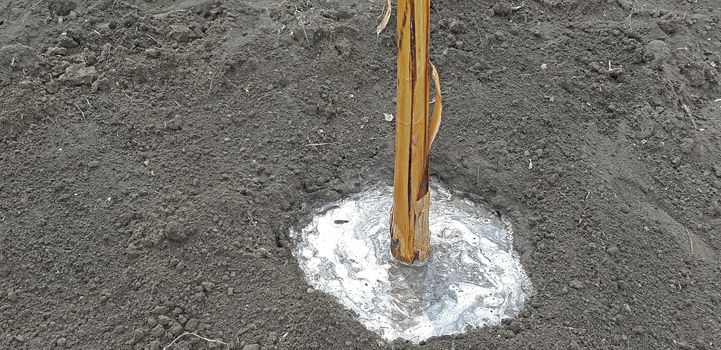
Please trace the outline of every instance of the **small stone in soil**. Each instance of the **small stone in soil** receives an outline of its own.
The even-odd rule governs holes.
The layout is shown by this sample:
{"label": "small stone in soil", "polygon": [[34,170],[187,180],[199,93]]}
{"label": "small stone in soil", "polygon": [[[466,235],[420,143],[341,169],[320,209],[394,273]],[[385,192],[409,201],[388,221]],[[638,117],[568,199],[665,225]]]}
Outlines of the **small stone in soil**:
{"label": "small stone in soil", "polygon": [[156,306],[152,311],[153,314],[158,315],[163,315],[168,313],[168,308],[164,306]]}
{"label": "small stone in soil", "polygon": [[569,286],[573,288],[578,290],[583,288],[584,286],[582,282],[576,279],[574,279],[569,282]]}
{"label": "small stone in soil", "polygon": [[58,41],[57,46],[63,48],[69,49],[74,48],[78,46],[78,43],[73,39],[65,35],[61,35]]}
{"label": "small stone in soil", "polygon": [[107,43],[103,45],[101,49],[101,53],[98,58],[98,62],[102,62],[107,59],[110,55],[112,50],[112,45],[109,43]]}
{"label": "small stone in soil", "polygon": [[186,42],[190,41],[194,38],[194,34],[192,30],[186,25],[178,24],[170,25],[170,29],[169,36],[175,40],[179,42]]}
{"label": "small stone in soil", "polygon": [[243,350],[260,350],[260,345],[256,344],[251,344],[243,347]]}
{"label": "small stone in soil", "polygon": [[630,208],[628,204],[624,203],[623,202],[620,206],[620,208],[621,212],[625,213],[629,213],[630,212]]}
{"label": "small stone in soil", "polygon": [[694,145],[694,140],[691,138],[685,138],[681,140],[680,150],[685,154],[689,154],[692,152]]}
{"label": "small stone in soil", "polygon": [[145,329],[139,328],[138,328],[133,331],[132,341],[132,345],[136,343],[144,337],[145,337],[146,332]]}
{"label": "small stone in soil", "polygon": [[161,338],[164,335],[165,331],[164,327],[162,325],[158,324],[151,330],[151,334],[150,332],[152,338],[157,339]]}
{"label": "small stone in soil", "polygon": [[256,256],[260,257],[261,258],[270,258],[271,256],[271,254],[266,248],[262,247],[261,247],[256,250]]}
{"label": "small stone in soil", "polygon": [[53,94],[57,93],[59,89],[59,85],[57,82],[53,81],[45,84],[45,89],[48,94]]}
{"label": "small stone in soil", "polygon": [[152,58],[156,58],[160,56],[160,50],[156,48],[150,48],[145,50],[145,55],[148,57]]}
{"label": "small stone in soil", "polygon": [[613,68],[607,71],[607,73],[610,77],[615,79],[619,77],[623,74],[623,69],[618,67],[614,68]]}
{"label": "small stone in soil", "polygon": [[158,322],[159,324],[164,326],[169,324],[171,321],[170,317],[169,317],[165,315],[162,315],[158,316]]}
{"label": "small stone in soil", "polygon": [[618,254],[620,250],[619,249],[616,245],[612,245],[608,247],[606,251],[610,256],[614,257]]}
{"label": "small stone in soil", "polygon": [[454,19],[451,23],[449,27],[450,31],[455,34],[460,34],[465,33],[466,29],[466,28],[465,24],[461,21],[456,19]]}
{"label": "small stone in soil", "polygon": [[512,10],[510,6],[506,3],[502,2],[499,2],[493,6],[493,11],[494,15],[499,16],[509,16],[512,14]]}
{"label": "small stone in soil", "polygon": [[68,50],[66,48],[58,47],[51,47],[47,49],[46,53],[50,56],[64,56],[68,54]]}
{"label": "small stone in soil", "polygon": [[202,288],[207,292],[211,292],[214,289],[215,285],[214,283],[209,281],[206,281],[201,283]]}
{"label": "small stone in soil", "polygon": [[199,303],[204,301],[206,296],[205,295],[203,292],[197,292],[199,293],[195,293],[192,298],[193,301]]}
{"label": "small stone in soil", "polygon": [[87,67],[83,64],[73,64],[66,68],[65,72],[60,76],[59,80],[66,84],[74,86],[83,85],[90,85],[96,79],[97,72],[94,66]]}
{"label": "small stone in soil", "polygon": [[31,81],[27,80],[23,80],[18,83],[18,88],[23,89],[32,89],[33,85],[33,84]]}
{"label": "small stone in soil", "polygon": [[185,330],[189,332],[193,332],[197,329],[199,322],[197,319],[189,319],[185,325]]}
{"label": "small stone in soil", "polygon": [[63,61],[55,65],[51,68],[51,73],[54,77],[58,77],[62,75],[70,65],[70,63],[66,61]]}
{"label": "small stone in soil", "polygon": [[170,221],[166,226],[165,232],[167,239],[172,241],[179,242],[185,241],[192,232],[191,230],[187,229],[188,228],[177,221]]}
{"label": "small stone in soil", "polygon": [[648,61],[661,62],[667,59],[671,55],[671,51],[668,45],[664,42],[660,40],[651,40],[644,48],[644,58]]}
{"label": "small stone in soil", "polygon": [[180,335],[183,331],[183,326],[176,322],[172,322],[170,325],[169,332],[175,336],[176,336]]}

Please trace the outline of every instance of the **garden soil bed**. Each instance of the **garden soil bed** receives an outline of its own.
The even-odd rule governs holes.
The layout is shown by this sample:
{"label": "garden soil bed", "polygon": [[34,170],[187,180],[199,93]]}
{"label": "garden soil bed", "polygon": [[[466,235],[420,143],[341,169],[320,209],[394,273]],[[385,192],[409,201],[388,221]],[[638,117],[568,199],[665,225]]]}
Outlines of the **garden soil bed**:
{"label": "garden soil bed", "polygon": [[[444,120],[432,150],[431,175],[454,189],[476,194],[515,224],[515,245],[534,286],[534,294],[517,319],[454,336],[437,337],[416,345],[400,341],[385,343],[327,295],[310,290],[293,256],[289,230],[317,205],[377,184],[391,184],[394,126],[383,113],[394,113],[395,21],[379,36],[374,32],[384,1],[316,0],[208,1],[204,0],[1,0],[0,5],[0,349],[160,349],[187,330],[242,349],[721,349],[721,3],[717,0],[534,0],[513,2],[433,0],[431,58],[440,71],[445,99]],[[201,349],[222,346],[187,336],[168,349]]]}

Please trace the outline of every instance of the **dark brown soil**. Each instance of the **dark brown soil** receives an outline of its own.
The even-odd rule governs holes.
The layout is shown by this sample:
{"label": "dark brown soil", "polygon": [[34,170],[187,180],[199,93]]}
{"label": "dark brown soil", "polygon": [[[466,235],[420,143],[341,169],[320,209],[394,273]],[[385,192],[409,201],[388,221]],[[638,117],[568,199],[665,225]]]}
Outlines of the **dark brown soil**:
{"label": "dark brown soil", "polygon": [[[417,346],[398,341],[386,345],[325,294],[310,291],[290,251],[289,230],[317,204],[391,179],[394,126],[382,116],[394,111],[395,44],[392,26],[378,37],[374,30],[384,1],[316,0],[262,0],[228,1],[188,0],[1,0],[0,5],[0,349],[160,349],[185,330],[229,343],[232,349],[424,349],[721,349],[721,3],[717,0],[531,0],[515,11],[520,2],[433,0],[432,58],[441,73],[445,98],[445,118],[432,152],[432,174],[456,189],[478,194],[516,224],[516,245],[537,292],[518,319],[451,337],[434,338]],[[213,344],[185,337],[170,349],[205,349]]]}

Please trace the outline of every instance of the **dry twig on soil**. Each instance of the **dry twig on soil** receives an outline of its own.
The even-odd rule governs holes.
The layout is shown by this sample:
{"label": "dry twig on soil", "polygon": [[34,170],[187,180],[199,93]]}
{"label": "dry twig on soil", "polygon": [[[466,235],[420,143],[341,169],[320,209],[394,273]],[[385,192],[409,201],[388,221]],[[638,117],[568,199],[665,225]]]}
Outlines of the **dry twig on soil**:
{"label": "dry twig on soil", "polygon": [[220,344],[225,346],[226,349],[230,349],[230,345],[227,343],[219,340],[215,340],[204,337],[192,332],[185,332],[177,337],[166,346],[162,349],[164,350],[168,350],[173,345],[180,339],[186,336],[192,336],[206,341],[210,343]]}
{"label": "dry twig on soil", "polygon": [[79,110],[81,114],[83,119],[85,120],[86,118],[84,113],[82,109],[79,107],[77,103],[74,103],[75,107]]}

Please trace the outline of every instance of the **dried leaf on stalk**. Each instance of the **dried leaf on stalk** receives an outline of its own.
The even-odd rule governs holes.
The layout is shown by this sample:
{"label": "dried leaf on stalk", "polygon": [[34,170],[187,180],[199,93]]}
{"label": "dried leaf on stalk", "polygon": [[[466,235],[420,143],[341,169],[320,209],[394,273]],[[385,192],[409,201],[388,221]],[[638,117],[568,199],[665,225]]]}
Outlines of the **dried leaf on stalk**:
{"label": "dried leaf on stalk", "polygon": [[381,21],[378,26],[376,31],[378,36],[383,30],[384,30],[389,22],[391,15],[391,0],[387,0],[386,3],[382,17]]}
{"label": "dried leaf on stalk", "polygon": [[434,139],[439,129],[442,116],[442,99],[440,82],[439,75],[435,66],[432,62],[431,65],[431,69],[433,81],[434,81],[435,89],[434,107],[431,119],[430,130],[430,141],[429,145],[432,145]]}

